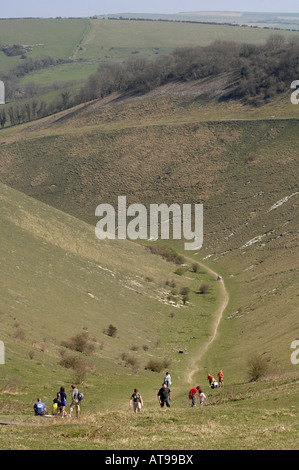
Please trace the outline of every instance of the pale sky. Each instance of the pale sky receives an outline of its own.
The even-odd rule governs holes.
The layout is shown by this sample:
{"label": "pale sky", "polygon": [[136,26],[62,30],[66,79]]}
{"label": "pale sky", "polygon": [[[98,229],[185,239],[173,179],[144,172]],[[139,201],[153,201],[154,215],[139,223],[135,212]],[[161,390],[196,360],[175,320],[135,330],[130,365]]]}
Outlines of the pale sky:
{"label": "pale sky", "polygon": [[36,0],[13,0],[9,1],[1,0],[0,13],[0,18],[19,17],[50,17],[65,16],[70,17],[89,16],[112,13],[172,13],[196,11],[225,11],[270,12],[290,12],[299,13],[299,0],[211,0],[113,0],[50,0],[46,1]]}

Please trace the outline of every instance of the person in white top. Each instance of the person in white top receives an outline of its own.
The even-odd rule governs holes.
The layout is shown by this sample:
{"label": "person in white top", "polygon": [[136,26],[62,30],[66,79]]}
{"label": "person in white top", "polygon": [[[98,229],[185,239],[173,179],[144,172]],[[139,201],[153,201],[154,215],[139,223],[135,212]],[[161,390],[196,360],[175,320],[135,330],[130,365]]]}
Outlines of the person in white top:
{"label": "person in white top", "polygon": [[200,405],[203,405],[206,398],[206,396],[199,387],[198,392],[200,403]]}
{"label": "person in white top", "polygon": [[171,386],[171,377],[168,371],[167,371],[164,377],[164,382],[167,386],[167,388],[170,384]]}

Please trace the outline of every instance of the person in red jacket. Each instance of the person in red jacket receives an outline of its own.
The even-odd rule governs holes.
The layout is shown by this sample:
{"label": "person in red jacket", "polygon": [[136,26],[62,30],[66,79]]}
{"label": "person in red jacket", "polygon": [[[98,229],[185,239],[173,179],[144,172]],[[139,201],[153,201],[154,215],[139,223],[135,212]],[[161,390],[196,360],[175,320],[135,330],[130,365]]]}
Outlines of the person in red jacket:
{"label": "person in red jacket", "polygon": [[223,387],[223,373],[221,369],[218,374],[219,387]]}
{"label": "person in red jacket", "polygon": [[196,394],[200,388],[199,386],[192,388],[189,392],[189,398],[192,402],[191,403],[191,407],[197,406],[196,405],[195,401],[196,395]]}
{"label": "person in red jacket", "polygon": [[209,373],[208,375],[208,379],[210,386],[211,386],[214,381],[214,377]]}

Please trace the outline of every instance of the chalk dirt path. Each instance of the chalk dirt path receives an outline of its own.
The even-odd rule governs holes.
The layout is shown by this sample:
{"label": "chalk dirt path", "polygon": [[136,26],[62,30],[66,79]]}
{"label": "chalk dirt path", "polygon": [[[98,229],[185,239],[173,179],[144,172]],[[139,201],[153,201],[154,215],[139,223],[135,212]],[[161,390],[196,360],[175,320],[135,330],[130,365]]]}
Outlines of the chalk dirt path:
{"label": "chalk dirt path", "polygon": [[[202,358],[212,344],[215,340],[217,336],[220,323],[224,312],[227,306],[229,301],[229,296],[224,282],[222,278],[219,282],[221,289],[221,297],[220,304],[214,314],[214,320],[212,328],[212,333],[208,340],[203,344],[202,344],[197,352],[190,362],[190,367],[187,371],[187,382],[191,384],[193,380],[193,376],[200,370],[200,362]],[[212,274],[216,277],[218,276],[218,273],[209,268],[205,265],[199,262],[198,263],[200,266]],[[194,259],[188,258],[187,259],[194,262]]]}

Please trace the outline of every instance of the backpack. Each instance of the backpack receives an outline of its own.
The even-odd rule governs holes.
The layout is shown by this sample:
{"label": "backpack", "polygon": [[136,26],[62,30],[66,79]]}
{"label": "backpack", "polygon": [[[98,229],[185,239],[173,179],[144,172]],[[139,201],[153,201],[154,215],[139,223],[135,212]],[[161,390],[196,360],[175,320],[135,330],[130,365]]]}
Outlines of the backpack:
{"label": "backpack", "polygon": [[84,396],[82,392],[78,391],[78,393],[77,397],[79,402],[83,400],[84,398]]}

